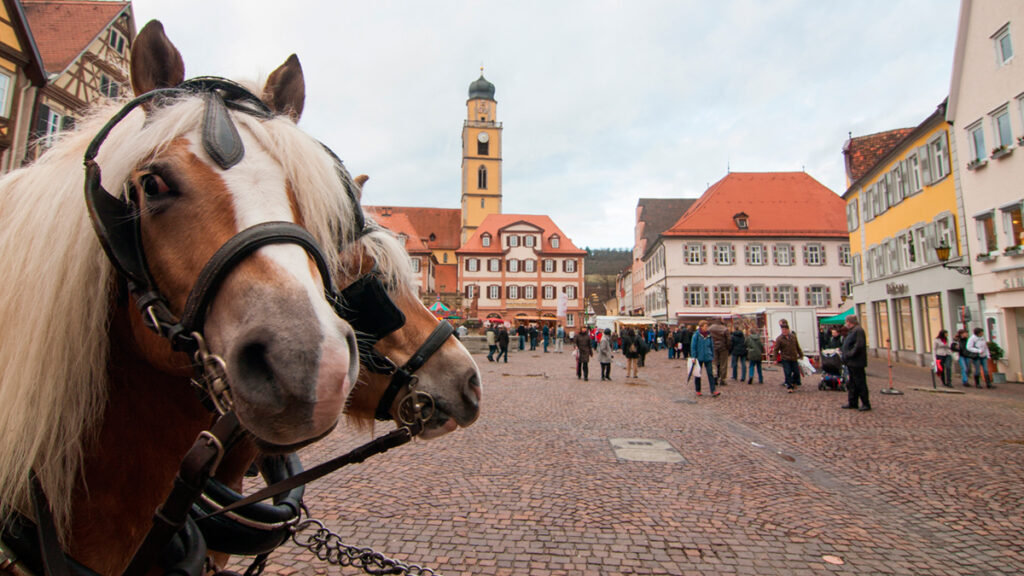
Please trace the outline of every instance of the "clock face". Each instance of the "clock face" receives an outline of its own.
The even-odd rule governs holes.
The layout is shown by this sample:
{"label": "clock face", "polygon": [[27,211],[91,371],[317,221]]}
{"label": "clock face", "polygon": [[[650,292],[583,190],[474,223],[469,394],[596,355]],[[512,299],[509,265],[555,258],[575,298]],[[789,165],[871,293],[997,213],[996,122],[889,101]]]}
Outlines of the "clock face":
{"label": "clock face", "polygon": [[484,132],[480,132],[479,134],[478,132],[478,141],[482,143],[486,143],[489,141],[489,137],[488,133]]}

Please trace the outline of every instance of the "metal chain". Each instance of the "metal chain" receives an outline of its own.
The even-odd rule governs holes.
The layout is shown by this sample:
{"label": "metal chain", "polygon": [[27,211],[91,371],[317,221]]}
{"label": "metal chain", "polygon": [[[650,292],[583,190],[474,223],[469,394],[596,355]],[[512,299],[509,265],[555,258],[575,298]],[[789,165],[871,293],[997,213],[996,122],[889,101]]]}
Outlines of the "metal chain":
{"label": "metal chain", "polygon": [[331,564],[345,567],[352,566],[372,575],[440,576],[436,571],[413,564],[407,564],[388,558],[369,548],[361,548],[345,544],[339,535],[326,528],[320,520],[309,519],[298,523],[292,534],[292,540],[297,546],[308,549],[318,558]]}

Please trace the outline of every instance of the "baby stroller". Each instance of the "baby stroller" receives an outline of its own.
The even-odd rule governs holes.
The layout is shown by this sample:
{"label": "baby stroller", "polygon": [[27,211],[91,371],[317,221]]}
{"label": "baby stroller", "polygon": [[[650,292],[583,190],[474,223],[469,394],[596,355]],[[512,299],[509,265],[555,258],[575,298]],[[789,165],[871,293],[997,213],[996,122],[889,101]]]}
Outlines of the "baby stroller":
{"label": "baby stroller", "polygon": [[846,391],[848,377],[845,372],[845,368],[842,362],[839,349],[826,349],[822,351],[821,360],[822,379],[819,384],[819,390],[823,390]]}

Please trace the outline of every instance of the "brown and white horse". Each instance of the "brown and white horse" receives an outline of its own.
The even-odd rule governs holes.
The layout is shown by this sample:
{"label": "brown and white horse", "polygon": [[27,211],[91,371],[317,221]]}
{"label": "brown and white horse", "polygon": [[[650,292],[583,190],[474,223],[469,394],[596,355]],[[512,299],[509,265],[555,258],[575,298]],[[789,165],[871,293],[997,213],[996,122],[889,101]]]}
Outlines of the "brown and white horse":
{"label": "brown and white horse", "polygon": [[[0,523],[19,513],[30,516],[29,474],[34,471],[49,498],[65,551],[95,571],[106,574],[121,573],[148,528],[154,510],[167,493],[183,454],[212,419],[191,388],[192,360],[146,327],[95,235],[83,198],[82,158],[93,137],[122,106],[120,102],[101,107],[34,164],[0,179],[0,390]],[[109,133],[97,156],[106,190],[122,191],[138,206],[140,249],[154,282],[179,317],[205,265],[223,244],[247,227],[275,220],[299,224],[325,249],[355,241],[357,206],[345,192],[346,175],[326,149],[295,126],[304,103],[304,83],[297,59],[293,57],[271,75],[261,95],[275,115],[257,116],[232,108],[228,114],[245,154],[229,168],[212,158],[202,132],[210,94],[177,94],[132,111]],[[239,422],[264,450],[290,450],[321,438],[336,426],[357,375],[354,334],[325,298],[324,280],[307,250],[295,244],[271,244],[248,255],[222,280],[207,310],[203,332],[211,352],[223,357]],[[136,95],[182,83],[185,66],[159,24],[152,21],[140,32],[133,47],[131,81]],[[324,252],[329,268],[342,267],[335,248]]]}

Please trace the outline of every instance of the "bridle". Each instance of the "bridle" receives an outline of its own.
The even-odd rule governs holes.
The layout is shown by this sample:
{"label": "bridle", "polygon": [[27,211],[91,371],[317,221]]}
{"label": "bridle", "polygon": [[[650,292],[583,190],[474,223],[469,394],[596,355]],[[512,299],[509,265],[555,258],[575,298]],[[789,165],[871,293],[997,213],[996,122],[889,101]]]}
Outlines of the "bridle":
{"label": "bridle", "polygon": [[[202,130],[202,147],[224,171],[244,158],[244,145],[228,110],[240,111],[264,120],[275,117],[273,111],[244,87],[225,79],[204,77],[185,81],[177,87],[153,90],[126,103],[98,132],[85,152],[85,200],[93,227],[110,262],[121,277],[148,327],[194,359],[197,375],[193,380],[208,407],[220,414],[212,429],[202,432],[184,459],[169,496],[156,512],[153,526],[124,574],[144,574],[156,563],[169,541],[193,553],[174,569],[194,574],[196,552],[205,557],[205,541],[190,513],[201,520],[249,505],[241,499],[225,507],[219,504],[234,497],[220,492],[215,514],[196,513],[193,504],[200,500],[223,455],[242,433],[232,409],[232,401],[223,360],[209,351],[202,336],[206,312],[226,277],[246,258],[264,245],[287,243],[300,245],[315,262],[323,283],[325,297],[339,316],[349,322],[361,335],[360,360],[374,372],[394,375],[380,405],[389,407],[404,389],[405,393],[398,412],[401,428],[360,448],[303,473],[297,459],[285,461],[280,481],[268,486],[266,499],[287,491],[283,501],[294,519],[283,518],[270,524],[286,526],[296,523],[304,484],[346,464],[356,462],[413,439],[433,414],[433,398],[415,388],[415,373],[454,331],[446,321],[438,325],[417,352],[401,368],[373,349],[374,343],[404,325],[405,317],[388,295],[379,273],[363,274],[342,291],[337,291],[324,253],[309,231],[291,222],[265,222],[242,230],[218,248],[199,274],[180,317],[175,315],[148,268],[142,247],[140,208],[134,201],[131,186],[128,182],[119,198],[103,188],[101,169],[96,160],[101,146],[114,128],[135,109],[145,104],[157,106],[177,96],[202,95],[206,100]],[[49,506],[41,488],[33,494],[37,507],[37,545],[47,574],[68,574],[71,565],[77,574],[90,572],[64,558],[52,526],[48,530]],[[353,209],[357,240],[369,232],[350,177],[339,159],[325,146],[333,158]],[[226,520],[237,523],[247,517],[240,511]],[[257,504],[246,509],[250,513],[267,512]],[[387,408],[378,407],[377,416],[387,415]]]}

